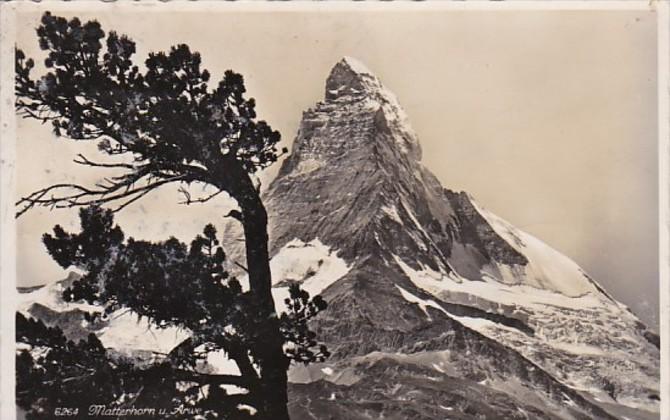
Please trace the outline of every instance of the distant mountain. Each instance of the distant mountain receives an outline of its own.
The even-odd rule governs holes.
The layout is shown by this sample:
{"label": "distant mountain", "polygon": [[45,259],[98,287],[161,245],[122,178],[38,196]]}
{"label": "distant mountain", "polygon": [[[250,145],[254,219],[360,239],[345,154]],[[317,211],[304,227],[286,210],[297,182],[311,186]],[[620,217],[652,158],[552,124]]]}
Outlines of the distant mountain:
{"label": "distant mountain", "polygon": [[[447,190],[421,163],[421,146],[395,96],[363,64],[346,57],[334,66],[326,83],[325,100],[305,112],[291,153],[263,197],[269,212],[275,301],[280,311],[290,282],[299,282],[311,295],[321,293],[330,304],[312,325],[334,355],[325,363],[291,367],[290,407],[293,420],[452,419],[658,419],[659,401],[659,337],[571,260],[486,210],[466,193]],[[88,325],[79,311],[97,309],[60,300],[61,282],[22,292],[21,311],[62,327],[74,338],[93,329],[105,344],[124,355],[148,360],[179,342],[187,332],[155,329],[139,322],[132,314],[119,312],[98,325]],[[212,360],[213,368],[223,372],[230,369],[224,358]]]}

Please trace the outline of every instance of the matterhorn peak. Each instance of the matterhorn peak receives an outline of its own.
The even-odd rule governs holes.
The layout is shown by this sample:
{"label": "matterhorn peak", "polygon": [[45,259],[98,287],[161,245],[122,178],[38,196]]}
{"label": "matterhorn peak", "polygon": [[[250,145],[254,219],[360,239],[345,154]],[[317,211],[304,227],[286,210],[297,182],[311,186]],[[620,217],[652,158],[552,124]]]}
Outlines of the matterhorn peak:
{"label": "matterhorn peak", "polygon": [[327,80],[326,85],[326,99],[331,100],[346,96],[358,96],[382,89],[382,85],[376,77],[368,67],[360,61],[349,56],[345,56],[333,67]]}
{"label": "matterhorn peak", "polygon": [[340,63],[344,64],[350,68],[353,71],[359,74],[365,74],[373,76],[373,74],[367,66],[357,59],[349,56],[344,56],[340,61]]}
{"label": "matterhorn peak", "polygon": [[[385,87],[382,83],[366,65],[354,58],[346,56],[335,64],[326,80],[325,102],[321,102],[312,112],[321,114],[318,121],[335,118],[341,121],[345,115],[354,116],[357,121],[354,125],[359,126],[359,130],[362,134],[366,125],[361,119],[366,115],[372,118],[369,122],[376,128],[368,133],[385,132],[389,134],[388,138],[394,139],[402,151],[413,160],[419,161],[421,157],[421,151],[418,141],[407,116],[394,93]],[[303,120],[303,124],[308,131],[303,130],[302,135],[312,133],[312,125],[309,121],[312,117],[306,116],[307,121]],[[368,128],[373,128],[368,123]],[[300,139],[296,142],[300,145]]]}

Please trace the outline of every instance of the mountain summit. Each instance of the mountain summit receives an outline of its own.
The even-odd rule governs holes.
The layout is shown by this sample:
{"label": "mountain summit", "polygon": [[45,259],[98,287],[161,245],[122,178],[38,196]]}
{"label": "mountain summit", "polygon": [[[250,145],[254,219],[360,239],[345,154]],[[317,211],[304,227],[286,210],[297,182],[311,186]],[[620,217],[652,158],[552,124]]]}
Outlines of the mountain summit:
{"label": "mountain summit", "polygon": [[[349,257],[360,257],[362,248],[373,253],[385,253],[399,257],[406,256],[410,267],[419,268],[418,263],[461,279],[480,281],[483,276],[507,284],[524,284],[573,296],[599,292],[606,295],[576,264],[529,235],[518,231],[477,204],[469,194],[444,189],[433,175],[420,164],[421,149],[406,114],[395,97],[364,65],[346,56],[334,66],[327,80],[325,101],[304,113],[291,155],[284,163],[265,198],[278,223],[272,230],[275,248],[296,237],[309,241],[316,237],[325,238]],[[306,208],[309,212],[290,224],[281,217],[304,213]]]}
{"label": "mountain summit", "polygon": [[368,68],[357,60],[350,57],[345,57],[334,66],[326,82],[326,98],[332,100],[342,96],[348,96],[361,94],[367,91],[370,92],[381,89],[381,84]]}

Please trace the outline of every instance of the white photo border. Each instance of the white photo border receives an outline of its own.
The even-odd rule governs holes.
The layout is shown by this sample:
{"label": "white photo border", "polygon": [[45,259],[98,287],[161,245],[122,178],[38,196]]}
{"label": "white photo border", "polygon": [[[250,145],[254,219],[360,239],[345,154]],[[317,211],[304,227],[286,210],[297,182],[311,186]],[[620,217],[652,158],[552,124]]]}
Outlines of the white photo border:
{"label": "white photo border", "polygon": [[16,227],[15,216],[16,153],[15,148],[16,122],[14,106],[14,50],[17,12],[43,10],[76,12],[81,11],[98,11],[108,13],[129,9],[145,12],[184,12],[195,11],[230,12],[234,11],[267,12],[317,11],[322,12],[355,11],[365,12],[384,11],[485,11],[534,10],[540,11],[625,10],[654,11],[657,17],[658,112],[659,260],[659,280],[661,359],[661,419],[670,419],[670,105],[670,0],[652,0],[592,1],[584,0],[554,1],[546,0],[494,2],[490,1],[362,2],[287,2],[243,1],[234,2],[216,1],[144,1],[140,2],[122,1],[113,2],[93,1],[45,1],[39,2],[0,2],[0,419],[7,420],[16,419],[15,390],[15,378],[14,317],[16,297]]}

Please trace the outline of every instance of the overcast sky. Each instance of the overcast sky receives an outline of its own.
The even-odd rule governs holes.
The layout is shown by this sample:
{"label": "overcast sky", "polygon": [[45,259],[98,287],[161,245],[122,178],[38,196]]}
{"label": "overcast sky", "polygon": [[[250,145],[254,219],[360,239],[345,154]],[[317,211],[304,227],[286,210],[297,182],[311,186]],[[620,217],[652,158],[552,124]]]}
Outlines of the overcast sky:
{"label": "overcast sky", "polygon": [[[331,67],[345,54],[365,63],[399,99],[409,116],[423,148],[423,162],[449,189],[469,191],[479,203],[571,257],[608,290],[656,327],[655,313],[658,309],[656,105],[656,18],[653,13],[638,11],[494,11],[364,12],[199,13],[131,12],[114,8],[114,13],[75,13],[83,19],[97,18],[105,28],[127,34],[138,43],[138,58],[181,42],[202,53],[203,61],[216,81],[229,67],[244,75],[249,94],[257,99],[259,115],[280,131],[287,146],[293,141],[302,112],[323,97],[324,83]],[[18,125],[18,191],[23,194],[59,180],[99,180],[99,171],[83,171],[70,162],[77,152],[95,153],[93,147],[53,138],[48,127],[22,120]],[[224,199],[198,207],[178,207],[175,189],[167,189],[124,211],[117,219],[128,233],[139,238],[163,238],[170,232],[187,241],[209,221],[220,222]],[[75,229],[76,212],[35,210],[19,219],[18,269],[20,285],[40,284],[65,276],[46,254],[39,237],[57,222]],[[34,32],[41,12],[19,14],[16,43],[32,57],[41,57]]]}

